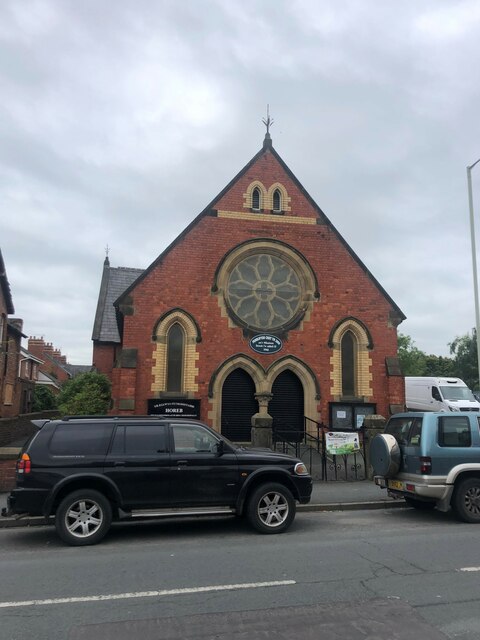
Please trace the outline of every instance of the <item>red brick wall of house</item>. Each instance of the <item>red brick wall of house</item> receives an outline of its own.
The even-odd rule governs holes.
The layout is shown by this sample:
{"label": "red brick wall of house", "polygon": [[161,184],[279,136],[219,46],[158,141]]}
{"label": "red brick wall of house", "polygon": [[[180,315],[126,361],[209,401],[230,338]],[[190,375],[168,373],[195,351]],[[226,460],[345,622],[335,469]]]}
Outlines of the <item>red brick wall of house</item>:
{"label": "red brick wall of house", "polygon": [[[374,394],[368,401],[377,402],[377,412],[389,416],[389,403],[403,404],[403,378],[387,378],[385,358],[397,354],[397,335],[391,317],[394,307],[350,253],[337,234],[328,225],[285,224],[205,216],[177,243],[131,292],[135,314],[124,318],[123,348],[138,348],[138,365],[136,370],[116,369],[113,373],[113,398],[136,397],[135,414],[147,413],[147,400],[151,394],[154,343],[151,338],[153,329],[160,316],[170,309],[179,306],[193,316],[200,328],[202,340],[198,345],[198,397],[202,399],[202,419],[207,420],[208,407],[208,387],[212,374],[224,360],[234,354],[245,353],[254,358],[266,368],[279,358],[285,356],[285,351],[270,356],[254,354],[240,328],[229,328],[227,318],[222,316],[217,297],[211,293],[215,271],[226,252],[242,242],[260,237],[279,240],[298,250],[308,261],[316,274],[321,300],[315,303],[309,320],[304,322],[302,330],[289,330],[287,347],[289,355],[296,356],[312,369],[319,383],[321,398],[319,405],[322,421],[328,422],[328,402],[334,400],[331,396],[331,350],[328,346],[329,334],[336,322],[348,316],[353,316],[365,324],[370,332],[373,342],[371,375]],[[276,181],[284,185],[289,193],[291,210],[287,215],[316,218],[319,214],[273,156],[268,152],[259,159],[213,207],[218,210],[249,212],[242,207],[247,186],[254,180],[261,180],[267,189]]]}
{"label": "red brick wall of house", "polygon": [[[44,363],[39,366],[39,370],[54,377],[60,383],[62,383],[69,379],[69,374],[59,365],[66,364],[66,357],[61,354],[60,350],[56,349],[51,343],[46,343],[43,338],[30,337],[28,341],[28,351],[36,357],[44,361]],[[50,359],[50,358],[54,358],[55,362]]]}
{"label": "red brick wall of house", "polygon": [[14,454],[2,456],[3,459],[0,459],[0,492],[9,492],[15,488],[15,474],[17,454],[15,452]]}

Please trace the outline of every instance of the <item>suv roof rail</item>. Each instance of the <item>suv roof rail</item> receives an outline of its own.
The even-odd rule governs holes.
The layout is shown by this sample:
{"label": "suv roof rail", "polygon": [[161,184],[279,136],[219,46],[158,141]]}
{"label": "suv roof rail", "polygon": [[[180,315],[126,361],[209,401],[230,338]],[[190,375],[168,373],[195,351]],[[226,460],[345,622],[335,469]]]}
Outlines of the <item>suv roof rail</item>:
{"label": "suv roof rail", "polygon": [[46,424],[51,421],[50,420],[49,418],[45,418],[43,419],[39,419],[31,420],[30,422],[35,425],[38,429],[40,429]]}
{"label": "suv roof rail", "polygon": [[103,419],[114,420],[119,420],[126,419],[124,420],[149,419],[161,419],[166,416],[154,415],[113,415],[68,415],[63,417],[60,419],[64,421],[77,420],[85,420],[92,419],[99,420]]}

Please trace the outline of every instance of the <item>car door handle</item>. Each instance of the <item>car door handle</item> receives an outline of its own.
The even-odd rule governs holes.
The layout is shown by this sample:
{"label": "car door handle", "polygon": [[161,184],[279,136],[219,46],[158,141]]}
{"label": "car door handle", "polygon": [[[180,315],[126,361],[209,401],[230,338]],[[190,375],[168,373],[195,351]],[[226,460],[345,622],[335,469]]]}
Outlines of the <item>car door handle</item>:
{"label": "car door handle", "polygon": [[115,461],[114,464],[114,466],[125,466],[125,462],[123,461]]}
{"label": "car door handle", "polygon": [[176,466],[186,466],[188,465],[188,461],[186,460],[179,460],[175,462]]}

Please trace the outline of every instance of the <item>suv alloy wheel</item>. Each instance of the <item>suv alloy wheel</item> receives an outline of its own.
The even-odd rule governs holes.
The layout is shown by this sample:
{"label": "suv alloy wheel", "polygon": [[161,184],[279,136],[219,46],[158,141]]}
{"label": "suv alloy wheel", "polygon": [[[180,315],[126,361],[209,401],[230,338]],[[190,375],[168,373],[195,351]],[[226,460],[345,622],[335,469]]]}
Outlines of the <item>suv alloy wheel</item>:
{"label": "suv alloy wheel", "polygon": [[261,533],[280,533],[286,530],[290,525],[294,518],[296,508],[295,501],[289,489],[283,485],[278,483],[269,483],[260,486],[252,493],[247,506],[247,517],[254,528]]}
{"label": "suv alloy wheel", "polygon": [[452,504],[457,515],[464,521],[470,523],[480,523],[480,478],[471,477],[464,480],[455,488]]}
{"label": "suv alloy wheel", "polygon": [[95,544],[101,540],[109,530],[112,518],[112,509],[109,500],[101,493],[94,490],[86,489],[73,492],[64,498],[57,509],[55,517],[55,526],[58,534],[63,541],[71,545],[80,546]]}

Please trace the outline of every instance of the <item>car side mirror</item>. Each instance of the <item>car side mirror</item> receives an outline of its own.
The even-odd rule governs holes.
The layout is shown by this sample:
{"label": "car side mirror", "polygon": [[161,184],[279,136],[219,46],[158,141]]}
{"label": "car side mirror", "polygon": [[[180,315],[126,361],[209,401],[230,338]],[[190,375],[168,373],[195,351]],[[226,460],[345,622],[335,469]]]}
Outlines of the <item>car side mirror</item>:
{"label": "car side mirror", "polygon": [[224,444],[223,440],[220,440],[217,444],[217,456],[222,456],[224,453]]}

